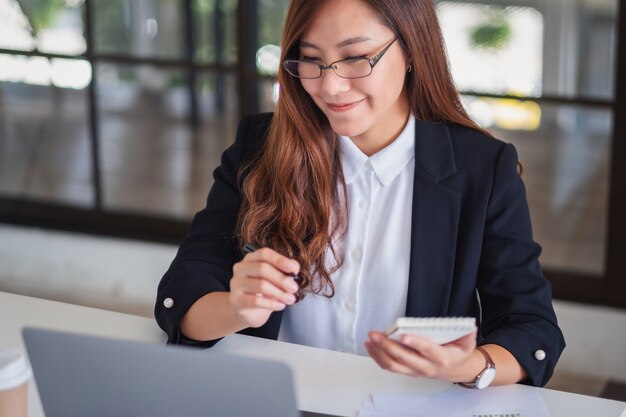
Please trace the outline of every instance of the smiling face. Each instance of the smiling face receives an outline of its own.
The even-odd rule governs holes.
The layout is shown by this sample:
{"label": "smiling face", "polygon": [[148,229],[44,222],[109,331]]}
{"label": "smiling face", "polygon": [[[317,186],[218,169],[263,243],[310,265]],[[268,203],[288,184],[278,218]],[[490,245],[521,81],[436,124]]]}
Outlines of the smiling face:
{"label": "smiling face", "polygon": [[[331,70],[324,70],[321,79],[301,79],[302,86],[328,119],[333,130],[341,135],[350,137],[363,152],[370,155],[385,147],[397,137],[406,123],[409,113],[409,106],[405,86],[405,78],[408,68],[408,64],[400,45],[400,41],[395,41],[373,69],[372,73],[367,77],[356,79],[345,79],[338,76]],[[303,33],[300,44],[300,60],[312,60],[322,65],[326,65],[345,58],[366,56],[372,58],[388,45],[396,36],[387,26],[383,25],[366,5],[359,0],[326,0],[316,14],[307,30]]]}

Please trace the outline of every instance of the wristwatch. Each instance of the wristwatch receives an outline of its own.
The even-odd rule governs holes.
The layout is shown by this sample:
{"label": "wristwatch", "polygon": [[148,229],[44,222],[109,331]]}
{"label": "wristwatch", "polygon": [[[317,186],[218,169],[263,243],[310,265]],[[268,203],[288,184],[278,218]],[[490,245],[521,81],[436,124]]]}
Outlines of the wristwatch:
{"label": "wristwatch", "polygon": [[488,353],[484,348],[480,347],[475,347],[484,357],[486,361],[486,365],[484,369],[478,374],[474,381],[465,383],[466,382],[460,382],[456,384],[466,388],[475,389],[483,389],[489,386],[493,381],[496,375],[496,368],[494,363],[492,359]]}

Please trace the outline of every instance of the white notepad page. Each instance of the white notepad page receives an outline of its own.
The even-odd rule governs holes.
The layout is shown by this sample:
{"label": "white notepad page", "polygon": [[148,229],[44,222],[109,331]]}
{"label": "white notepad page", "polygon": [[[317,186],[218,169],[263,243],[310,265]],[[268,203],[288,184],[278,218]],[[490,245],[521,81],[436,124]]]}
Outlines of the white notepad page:
{"label": "white notepad page", "polygon": [[423,317],[419,318],[407,317],[400,317],[387,329],[386,333],[389,337],[398,340],[402,334],[413,334],[428,338],[440,344],[445,344],[453,341],[473,332],[476,328],[476,321],[474,317]]}

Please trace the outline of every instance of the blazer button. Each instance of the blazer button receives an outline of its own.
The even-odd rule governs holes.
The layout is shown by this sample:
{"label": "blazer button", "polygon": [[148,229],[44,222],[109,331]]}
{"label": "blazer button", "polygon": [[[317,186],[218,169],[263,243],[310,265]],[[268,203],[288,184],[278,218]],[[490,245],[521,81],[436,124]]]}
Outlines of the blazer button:
{"label": "blazer button", "polygon": [[174,305],[174,301],[173,299],[168,297],[163,302],[164,307],[168,309],[172,308]]}
{"label": "blazer button", "polygon": [[545,351],[540,349],[540,350],[535,351],[534,355],[537,360],[541,361],[545,359],[546,355]]}

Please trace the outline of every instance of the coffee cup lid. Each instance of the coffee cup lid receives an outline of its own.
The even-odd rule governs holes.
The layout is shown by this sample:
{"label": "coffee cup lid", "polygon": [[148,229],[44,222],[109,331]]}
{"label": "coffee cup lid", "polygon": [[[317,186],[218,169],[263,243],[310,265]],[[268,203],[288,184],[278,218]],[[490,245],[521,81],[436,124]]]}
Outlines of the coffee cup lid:
{"label": "coffee cup lid", "polygon": [[32,375],[32,371],[27,359],[20,351],[12,349],[0,350],[0,390],[5,390],[14,388],[29,380]]}

